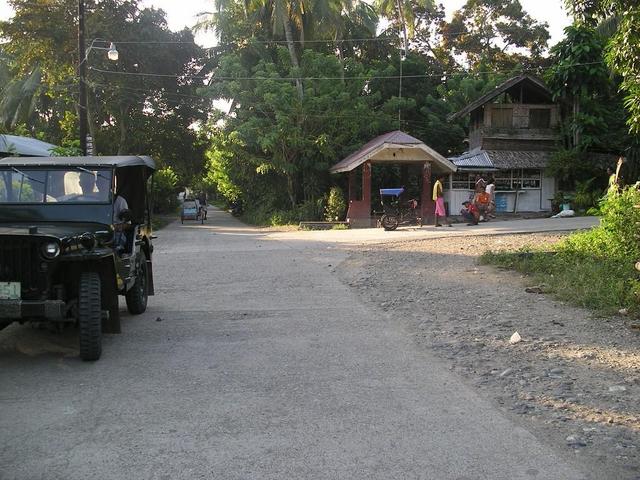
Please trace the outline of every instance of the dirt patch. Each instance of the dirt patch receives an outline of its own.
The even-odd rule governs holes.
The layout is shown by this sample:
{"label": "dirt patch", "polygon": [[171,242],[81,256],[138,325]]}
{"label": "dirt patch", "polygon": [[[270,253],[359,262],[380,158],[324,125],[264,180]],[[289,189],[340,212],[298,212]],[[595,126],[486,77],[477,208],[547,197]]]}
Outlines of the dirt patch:
{"label": "dirt patch", "polygon": [[[375,305],[392,321],[402,321],[417,343],[449,361],[452,369],[519,423],[569,459],[585,466],[595,479],[640,479],[640,333],[629,319],[622,317],[600,317],[588,311],[566,305],[547,296],[524,291],[534,282],[519,274],[478,265],[477,257],[487,250],[514,249],[558,241],[562,235],[533,234],[424,240],[368,247],[353,253],[338,269],[341,278],[370,304]],[[523,340],[511,345],[510,338],[516,330]]]}

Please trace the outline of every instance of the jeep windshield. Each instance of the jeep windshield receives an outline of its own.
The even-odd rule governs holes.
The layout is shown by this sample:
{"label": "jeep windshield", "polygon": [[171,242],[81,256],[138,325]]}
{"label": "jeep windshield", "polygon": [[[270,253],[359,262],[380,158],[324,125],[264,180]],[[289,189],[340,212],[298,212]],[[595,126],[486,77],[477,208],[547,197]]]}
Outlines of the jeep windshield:
{"label": "jeep windshield", "polygon": [[0,169],[0,204],[5,203],[31,204],[36,203],[111,203],[112,172],[108,169],[89,169],[81,167],[75,167],[51,169],[42,169],[9,167]]}

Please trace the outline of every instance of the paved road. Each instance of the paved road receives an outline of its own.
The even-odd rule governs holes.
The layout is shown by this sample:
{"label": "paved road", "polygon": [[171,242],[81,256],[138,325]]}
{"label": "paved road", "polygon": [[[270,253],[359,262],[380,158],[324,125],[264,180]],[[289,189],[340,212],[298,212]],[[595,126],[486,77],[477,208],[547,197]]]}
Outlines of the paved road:
{"label": "paved road", "polygon": [[339,282],[332,270],[346,253],[332,245],[264,234],[242,226],[226,214],[213,211],[207,226],[172,224],[159,234],[155,259],[157,293],[145,315],[124,318],[123,334],[106,338],[102,360],[86,364],[75,358],[73,335],[57,336],[15,325],[0,334],[0,479],[299,479],[492,479],[581,479],[586,477],[477,395],[428,352],[418,349],[400,324],[379,317]]}

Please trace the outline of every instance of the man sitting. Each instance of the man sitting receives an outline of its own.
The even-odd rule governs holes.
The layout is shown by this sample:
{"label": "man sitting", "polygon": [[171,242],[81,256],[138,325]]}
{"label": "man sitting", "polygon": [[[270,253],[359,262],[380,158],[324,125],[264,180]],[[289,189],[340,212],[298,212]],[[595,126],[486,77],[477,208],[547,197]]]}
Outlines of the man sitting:
{"label": "man sitting", "polygon": [[490,206],[490,202],[491,198],[489,194],[484,191],[475,194],[472,204],[476,207],[478,211],[480,216],[479,221],[488,221],[488,214]]}
{"label": "man sitting", "polygon": [[[118,253],[122,253],[128,251],[128,245],[127,230],[131,229],[131,214],[126,199],[120,194],[116,194],[113,203],[113,209],[112,222],[114,230],[114,248]],[[95,183],[98,191],[104,198],[108,198],[111,188],[111,179],[99,173]]]}
{"label": "man sitting", "polygon": [[466,201],[462,203],[463,207],[460,212],[463,217],[468,221],[467,225],[477,225],[479,221],[480,217],[480,213],[478,209],[474,204],[469,201]]}

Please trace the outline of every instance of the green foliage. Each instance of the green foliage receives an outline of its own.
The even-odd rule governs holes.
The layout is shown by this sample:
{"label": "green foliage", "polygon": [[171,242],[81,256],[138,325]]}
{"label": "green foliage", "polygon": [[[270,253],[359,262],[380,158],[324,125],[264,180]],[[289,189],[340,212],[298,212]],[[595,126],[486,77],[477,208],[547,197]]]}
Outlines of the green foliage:
{"label": "green foliage", "polygon": [[325,208],[325,219],[328,221],[338,221],[342,219],[346,211],[347,204],[341,189],[337,187],[332,187],[329,192]]}
{"label": "green foliage", "polygon": [[553,94],[555,99],[561,99],[567,97],[572,98],[587,92],[595,92],[607,81],[607,72],[602,64],[604,43],[594,29],[584,25],[572,25],[564,29],[565,38],[551,49],[552,65],[547,72],[546,81]]}
{"label": "green foliage", "polygon": [[[487,66],[491,69],[498,70],[510,69],[519,64],[528,63],[539,63],[541,55],[545,52],[550,35],[547,24],[535,21],[523,8],[519,0],[468,0],[461,9],[454,13],[450,23],[445,23],[442,31],[444,48],[451,50],[454,55],[461,56],[471,65],[472,70],[482,70],[481,66]],[[517,53],[517,49],[527,51],[528,55]]]}
{"label": "green foliage", "polygon": [[[640,57],[640,5],[635,5],[626,7],[622,5],[618,5],[619,12],[621,19],[616,33],[607,47],[607,62],[614,70],[622,76],[621,88],[626,94],[624,103],[629,113],[628,125],[631,132],[640,135],[640,65],[637,64]],[[623,2],[612,2],[619,4]]]}
{"label": "green foliage", "polygon": [[606,36],[606,61],[615,73],[621,76],[620,90],[625,93],[624,104],[628,112],[627,124],[631,133],[640,134],[640,66],[637,60],[640,56],[640,4],[635,0],[565,0],[565,5],[573,15],[576,22],[581,25],[595,27]]}
{"label": "green foliage", "polygon": [[581,211],[588,211],[590,208],[595,207],[602,194],[594,188],[595,176],[587,180],[576,182],[575,192],[573,198],[573,203],[574,209]]}
{"label": "green foliage", "polygon": [[155,172],[153,183],[153,202],[154,212],[159,213],[171,213],[178,207],[177,192],[178,177],[171,167],[166,167]]}
{"label": "green foliage", "polygon": [[78,156],[82,154],[79,140],[72,140],[64,143],[60,146],[58,146],[52,149],[51,154],[53,156],[69,157],[70,156]]}
{"label": "green foliage", "polygon": [[344,223],[341,223],[333,225],[331,229],[334,230],[348,230],[349,228],[350,227],[346,224]]}
{"label": "green foliage", "polygon": [[554,247],[552,253],[530,248],[515,252],[487,252],[482,258],[483,262],[517,270],[533,276],[536,282],[544,282],[557,297],[585,307],[612,312],[624,307],[636,313],[640,313],[640,281],[634,267],[636,260],[640,259],[640,245],[636,237],[640,220],[640,210],[634,207],[640,203],[640,192],[635,188],[625,188],[621,193],[610,195],[602,202],[601,209],[602,217],[600,226],[588,231],[572,234]]}

